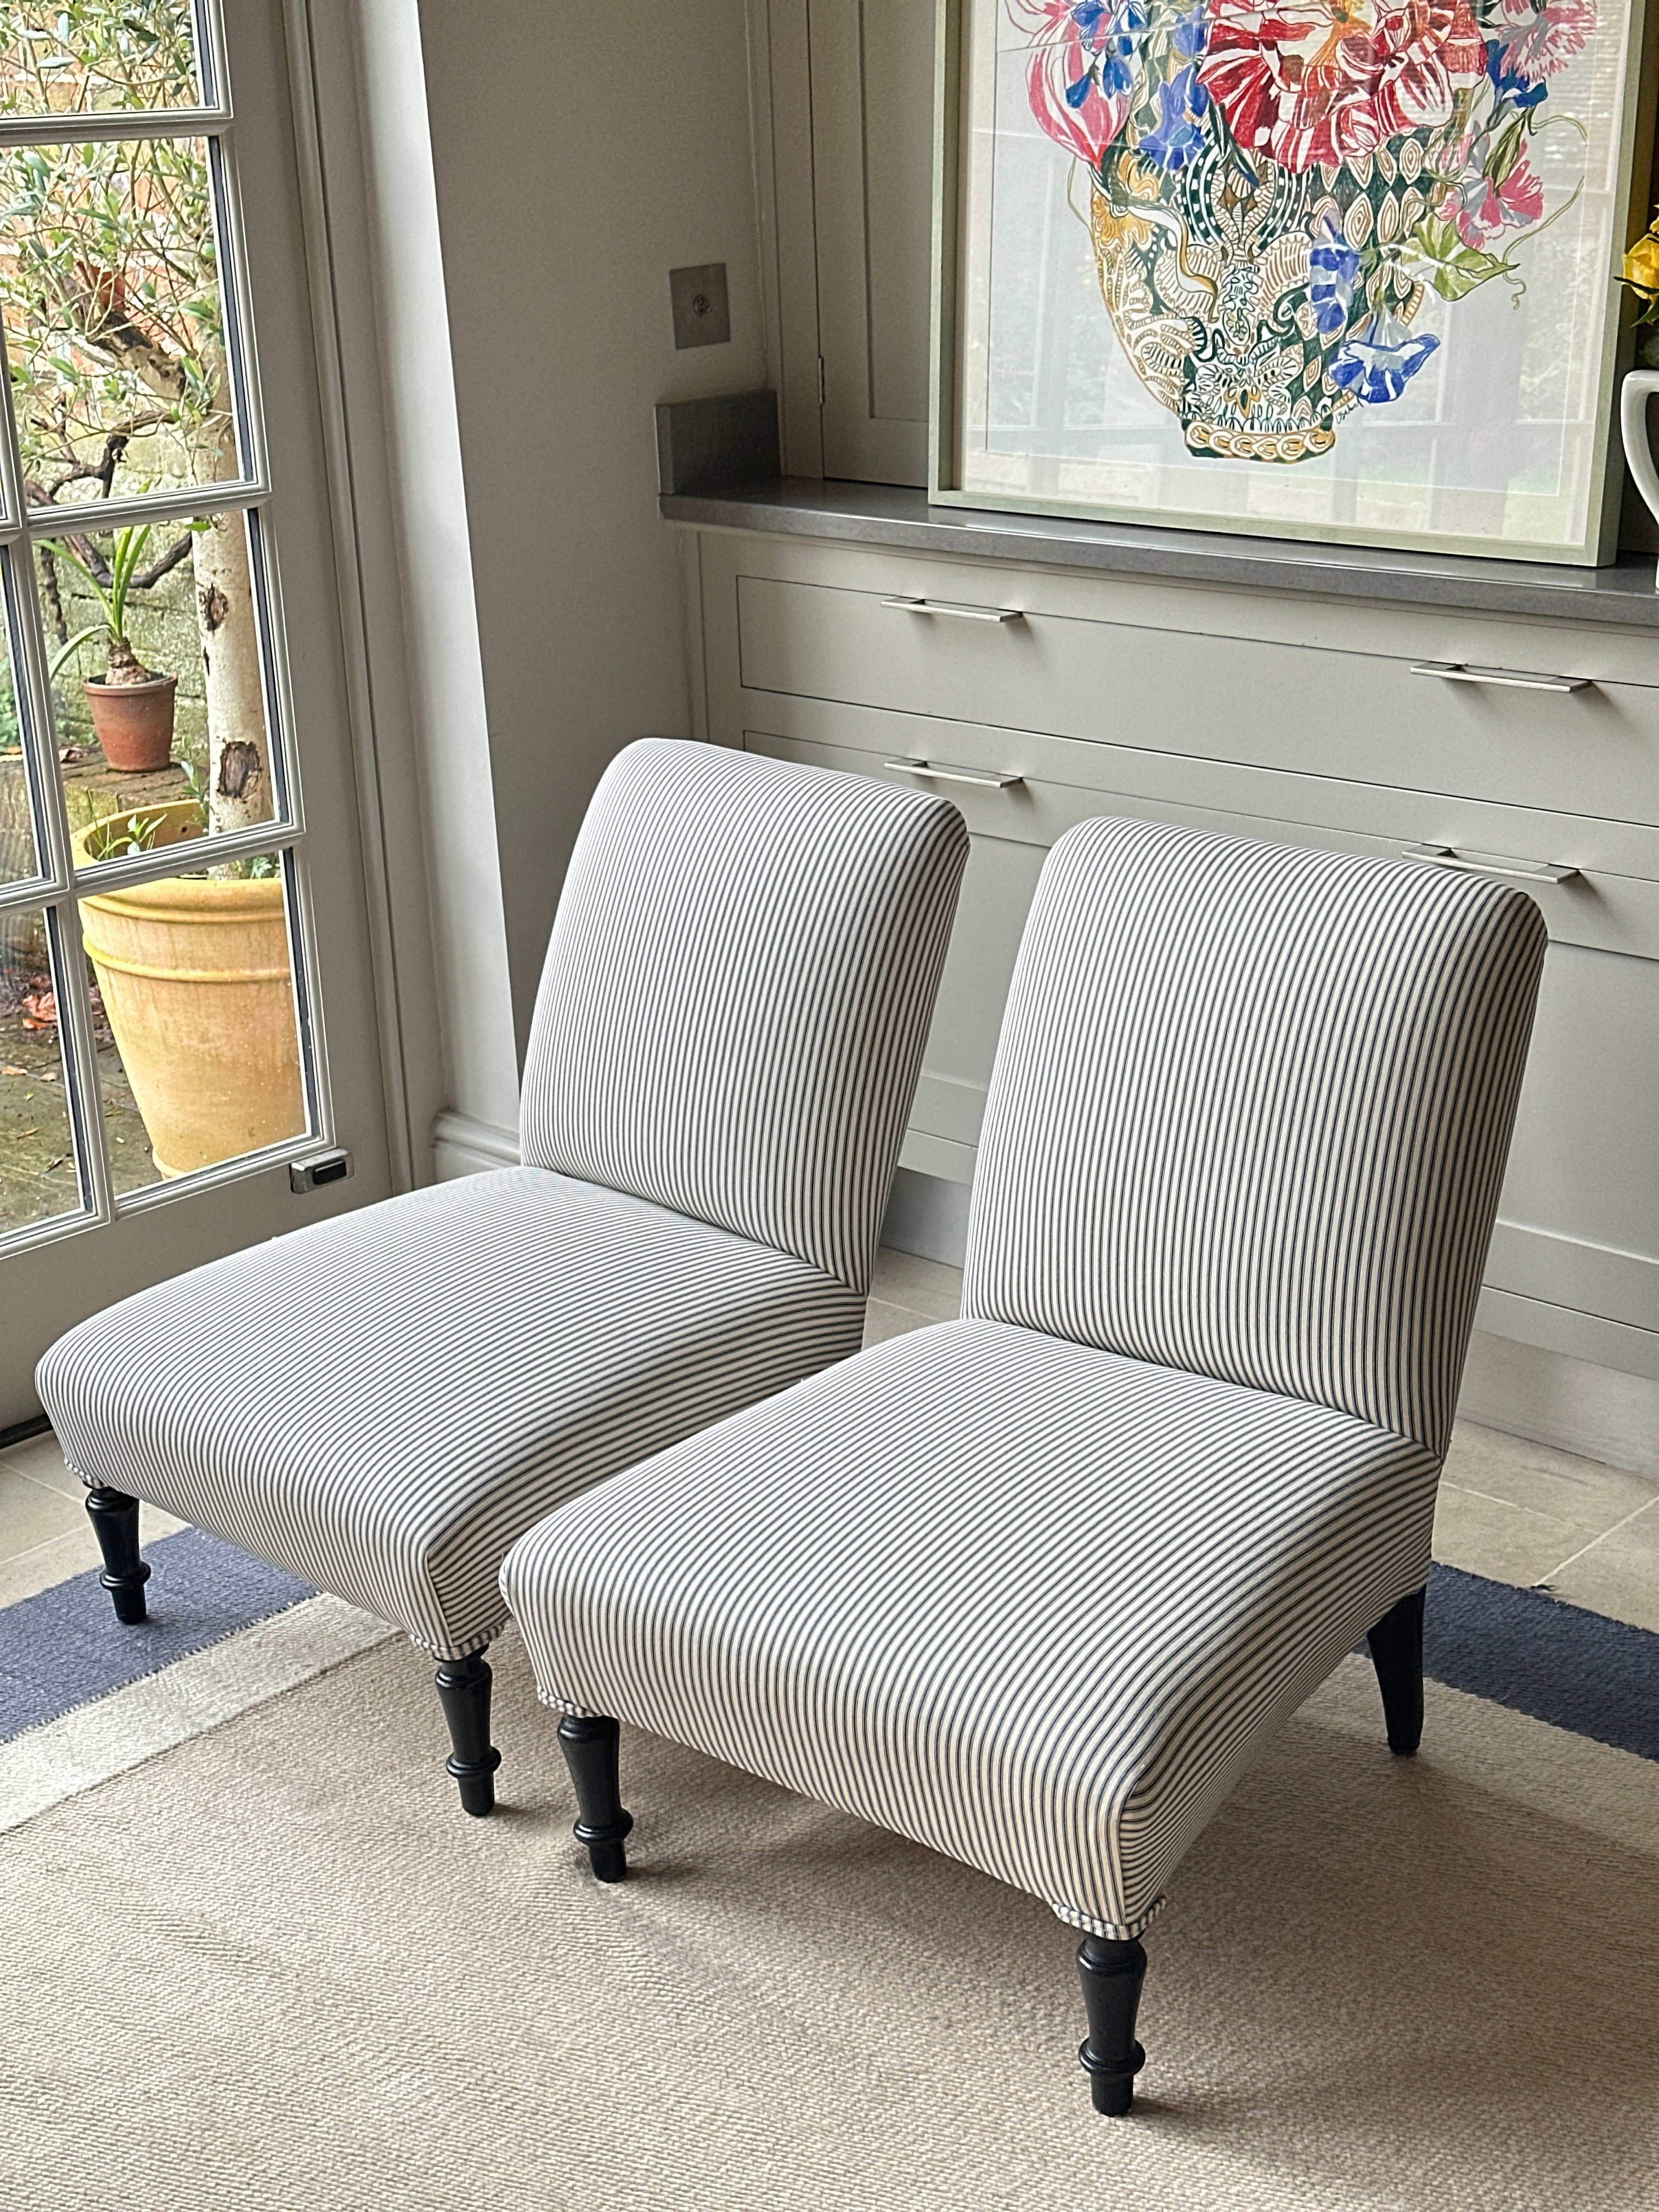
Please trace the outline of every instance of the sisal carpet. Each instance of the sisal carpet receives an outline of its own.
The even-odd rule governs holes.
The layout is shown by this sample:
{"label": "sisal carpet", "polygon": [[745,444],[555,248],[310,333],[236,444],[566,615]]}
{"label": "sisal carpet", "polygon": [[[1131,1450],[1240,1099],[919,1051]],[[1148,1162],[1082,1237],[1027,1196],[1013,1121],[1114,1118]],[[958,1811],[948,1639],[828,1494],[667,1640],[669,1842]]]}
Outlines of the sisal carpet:
{"label": "sisal carpet", "polygon": [[504,1808],[491,1822],[466,1822],[452,1805],[425,1662],[384,1643],[0,1836],[0,2034],[6,2048],[0,2203],[17,2212],[449,2212],[461,2205],[679,2212],[1250,2212],[1287,2206],[1334,2212],[1645,2212],[1659,2206],[1659,2051],[1655,2039],[1659,1766],[1454,1690],[1431,1686],[1425,1753],[1409,1765],[1387,1756],[1369,1670],[1351,1659],[1239,1787],[1183,1867],[1171,1905],[1148,1936],[1144,2100],[1127,2123],[1096,2119],[1073,2055],[1082,2027],[1067,1934],[1039,1905],[934,1856],[663,1744],[624,1741],[637,1880],[608,1891],[586,1878],[550,1720],[535,1708],[522,1649],[507,1638],[497,1672]]}

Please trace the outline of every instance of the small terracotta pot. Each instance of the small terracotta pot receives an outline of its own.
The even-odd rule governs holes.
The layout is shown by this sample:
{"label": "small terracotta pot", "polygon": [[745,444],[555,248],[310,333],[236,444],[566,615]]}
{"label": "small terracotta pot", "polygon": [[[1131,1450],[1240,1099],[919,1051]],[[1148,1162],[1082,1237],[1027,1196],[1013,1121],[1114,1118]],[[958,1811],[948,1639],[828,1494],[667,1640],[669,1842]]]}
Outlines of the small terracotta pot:
{"label": "small terracotta pot", "polygon": [[95,735],[111,769],[133,773],[164,769],[169,763],[172,752],[177,677],[167,674],[135,684],[111,684],[102,678],[82,679]]}

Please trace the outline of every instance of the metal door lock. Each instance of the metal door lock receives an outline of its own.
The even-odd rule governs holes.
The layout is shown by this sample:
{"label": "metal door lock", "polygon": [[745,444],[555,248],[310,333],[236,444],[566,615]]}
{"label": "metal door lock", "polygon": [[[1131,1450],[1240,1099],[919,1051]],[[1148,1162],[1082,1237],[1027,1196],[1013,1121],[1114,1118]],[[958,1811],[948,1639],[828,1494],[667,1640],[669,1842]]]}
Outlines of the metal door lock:
{"label": "metal door lock", "polygon": [[296,1194],[305,1194],[350,1177],[354,1172],[353,1158],[347,1150],[337,1149],[289,1164],[290,1188]]}

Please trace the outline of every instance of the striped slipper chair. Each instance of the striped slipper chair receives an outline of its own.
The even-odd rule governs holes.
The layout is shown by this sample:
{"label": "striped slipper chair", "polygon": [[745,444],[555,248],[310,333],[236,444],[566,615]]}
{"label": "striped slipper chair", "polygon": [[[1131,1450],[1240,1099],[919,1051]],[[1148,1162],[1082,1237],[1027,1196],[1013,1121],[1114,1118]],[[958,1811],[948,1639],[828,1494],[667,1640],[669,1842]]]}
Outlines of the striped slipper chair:
{"label": "striped slipper chair", "polygon": [[523,1084],[521,1167],[422,1188],[217,1261],[118,1304],[62,1337],[40,1363],[38,1386],[69,1462],[85,1481],[118,1619],[146,1617],[137,1499],[197,1524],[402,1628],[434,1656],[463,1806],[481,1815],[495,1803],[487,1646],[506,1620],[499,1568],[511,1542],[556,1504],[595,1481],[857,1350],[878,1231],[915,1081],[968,845],[961,816],[939,798],[684,741],[641,741],[621,753],[599,785],[569,866],[541,982]]}
{"label": "striped slipper chair", "polygon": [[1047,863],[1019,956],[992,1083],[971,1212],[962,1318],[884,1343],[635,1468],[552,1515],[514,1547],[502,1577],[567,1754],[595,1874],[625,1872],[616,1726],[619,1718],[933,1847],[1043,1899],[1073,1929],[1090,2023],[1081,2054],[1100,2112],[1127,2112],[1142,2053],[1133,2037],[1146,1930],[1183,1854],[1263,1742],[1368,1632],[1394,1750],[1414,1750],[1422,1723],[1421,1625],[1434,1504],[1516,1105],[1546,934],[1537,907],[1516,890],[1422,865],[1284,848],[1120,820],[1090,820],[1063,836]]}

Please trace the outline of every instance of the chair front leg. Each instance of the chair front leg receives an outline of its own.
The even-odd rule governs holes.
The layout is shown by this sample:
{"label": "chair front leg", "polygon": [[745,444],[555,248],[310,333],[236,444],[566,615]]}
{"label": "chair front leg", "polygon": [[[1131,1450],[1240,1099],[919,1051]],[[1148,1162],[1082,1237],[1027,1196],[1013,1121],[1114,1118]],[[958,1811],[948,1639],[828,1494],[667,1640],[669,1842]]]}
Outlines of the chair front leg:
{"label": "chair front leg", "polygon": [[495,1804],[494,1775],[501,1762],[501,1753],[490,1742],[490,1708],[492,1670],[481,1652],[462,1659],[441,1662],[435,1672],[435,1685],[453,1747],[445,1769],[458,1784],[464,1811],[477,1818],[490,1814]]}
{"label": "chair front leg", "polygon": [[1125,2116],[1132,2108],[1134,2075],[1144,2066],[1146,2055],[1134,2033],[1139,2000],[1146,1963],[1145,1949],[1138,1940],[1115,1941],[1091,1934],[1085,1936],[1076,1954],[1088,2023],[1088,2034],[1078,2051],[1080,2063],[1091,2078],[1092,2108],[1106,2116]]}
{"label": "chair front leg", "polygon": [[111,1595],[118,1620],[124,1625],[141,1625],[148,1618],[143,1587],[153,1571],[140,1556],[138,1531],[139,1500],[112,1488],[88,1487],[84,1501],[105,1565],[99,1582]]}
{"label": "chair front leg", "polygon": [[604,1717],[577,1717],[567,1715],[559,1722],[558,1737],[577,1798],[580,1816],[573,1827],[575,1837],[587,1848],[592,1873],[601,1882],[619,1882],[627,1877],[624,1840],[634,1825],[631,1814],[621,1805],[619,1782],[619,1723]]}
{"label": "chair front leg", "polygon": [[1397,1755],[1410,1756],[1419,1748],[1424,1725],[1423,1646],[1425,1590],[1420,1589],[1399,1601],[1369,1632],[1367,1639],[1382,1693],[1389,1749]]}

